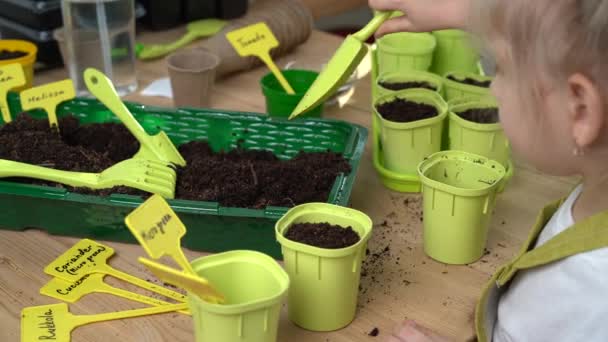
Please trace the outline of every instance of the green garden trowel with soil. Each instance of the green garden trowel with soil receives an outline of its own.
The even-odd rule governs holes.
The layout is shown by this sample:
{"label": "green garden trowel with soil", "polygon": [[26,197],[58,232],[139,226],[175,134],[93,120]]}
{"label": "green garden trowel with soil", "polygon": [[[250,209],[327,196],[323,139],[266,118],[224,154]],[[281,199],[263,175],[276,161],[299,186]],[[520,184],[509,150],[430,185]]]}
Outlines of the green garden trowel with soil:
{"label": "green garden trowel with soil", "polygon": [[377,12],[372,20],[361,30],[347,37],[330,60],[325,69],[321,72],[292,113],[288,119],[292,119],[314,108],[332,95],[350,76],[365,56],[368,50],[365,42],[379,27],[383,23],[392,16],[393,12]]}

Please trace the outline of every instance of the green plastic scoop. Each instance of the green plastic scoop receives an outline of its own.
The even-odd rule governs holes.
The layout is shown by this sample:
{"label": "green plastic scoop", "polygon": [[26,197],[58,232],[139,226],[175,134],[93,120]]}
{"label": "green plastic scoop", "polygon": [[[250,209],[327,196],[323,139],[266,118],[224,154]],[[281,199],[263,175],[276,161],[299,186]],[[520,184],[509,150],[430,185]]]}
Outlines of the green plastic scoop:
{"label": "green plastic scoop", "polygon": [[151,159],[167,163],[172,163],[181,166],[186,166],[186,162],[163,130],[154,136],[148,135],[121,100],[112,83],[102,72],[93,68],[87,68],[84,73],[84,79],[88,89],[91,93],[111,111],[116,115],[140,143],[140,149],[133,158]]}
{"label": "green plastic scoop", "polygon": [[199,38],[208,37],[213,35],[220,31],[227,23],[226,21],[215,19],[205,19],[199,20],[190,23],[186,25],[187,33],[178,40],[169,44],[160,44],[148,45],[138,44],[137,55],[138,58],[143,60],[160,58],[186,45]]}
{"label": "green plastic scoop", "polygon": [[384,22],[392,16],[393,12],[377,12],[372,20],[361,30],[347,37],[330,60],[325,69],[321,72],[292,113],[288,119],[292,119],[314,108],[332,95],[339,87],[343,85],[357,67],[368,51],[365,42],[379,27]]}

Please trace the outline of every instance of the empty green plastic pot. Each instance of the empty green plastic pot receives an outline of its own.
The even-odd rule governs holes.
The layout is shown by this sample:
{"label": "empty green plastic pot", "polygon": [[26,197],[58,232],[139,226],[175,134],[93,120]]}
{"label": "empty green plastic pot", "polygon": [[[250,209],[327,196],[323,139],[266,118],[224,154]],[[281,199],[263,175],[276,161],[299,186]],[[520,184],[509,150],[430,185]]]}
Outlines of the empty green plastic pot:
{"label": "empty green plastic pot", "polygon": [[[282,70],[283,75],[294,90],[296,94],[288,94],[273,74],[269,73],[262,77],[260,81],[261,88],[266,100],[266,111],[270,116],[283,117],[289,117],[297,105],[318,76],[318,72],[306,70],[289,69],[291,70]],[[299,117],[321,117],[323,110],[323,104],[321,104],[310,111]]]}
{"label": "empty green plastic pot", "polygon": [[476,50],[472,47],[469,35],[465,31],[453,29],[433,31],[432,33],[436,40],[437,45],[434,51],[433,62],[431,67],[431,71],[439,75],[444,75],[448,72],[455,71],[475,73],[479,73],[479,56]]}
{"label": "empty green plastic pot", "polygon": [[476,80],[481,82],[486,81],[491,81],[492,77],[483,76],[476,73],[468,72],[452,71],[445,74],[444,81],[444,98],[449,102],[455,99],[463,97],[466,98],[481,98],[492,97],[491,92],[489,87],[483,87],[466,84],[452,80],[451,77],[461,80],[467,79],[467,78]]}
{"label": "empty green plastic pot", "polygon": [[418,170],[422,185],[423,200],[424,234],[424,247],[425,253],[434,259],[447,264],[466,264],[474,262],[482,256],[486,242],[489,224],[495,202],[497,188],[505,174],[505,169],[499,162],[490,160],[485,157],[461,151],[442,151],[432,155],[420,163]]}
{"label": "empty green plastic pot", "polygon": [[437,93],[442,94],[443,84],[443,79],[435,74],[429,72],[417,70],[405,70],[398,72],[394,72],[381,75],[375,80],[374,87],[377,87],[376,93],[378,97],[393,93],[400,90],[393,90],[383,87],[382,84],[387,83],[423,82],[425,82],[432,86]]}
{"label": "empty green plastic pot", "polygon": [[432,34],[428,33],[399,32],[386,35],[381,38],[377,41],[378,51],[378,60],[379,74],[382,74],[402,71],[406,69],[427,70],[430,68],[436,43],[435,38]]}
{"label": "empty green plastic pot", "polygon": [[[407,89],[383,96],[375,100],[373,108],[374,114],[378,117],[380,125],[380,141],[382,148],[384,167],[391,171],[402,174],[416,175],[418,164],[426,157],[440,150],[444,120],[447,116],[447,104],[437,92],[425,89]],[[377,110],[377,106],[383,103],[392,101],[398,98],[405,99],[410,101],[432,105],[437,111],[437,115],[427,119],[403,123],[390,121],[383,118]]]}
{"label": "empty green plastic pot", "polygon": [[287,292],[290,282],[287,274],[274,259],[262,253],[251,251],[232,251],[199,258],[192,262],[193,269],[200,275],[205,278],[221,293],[225,296],[226,302],[222,305],[205,302],[197,296],[189,293],[188,300],[194,323],[195,331],[195,341],[200,342],[220,341],[225,342],[272,342],[276,341],[281,304]]}
{"label": "empty green plastic pot", "polygon": [[[355,317],[360,279],[361,263],[365,255],[367,242],[371,236],[372,222],[368,216],[354,209],[322,203],[311,203],[294,207],[283,216],[276,224],[276,237],[282,248],[285,268],[291,281],[288,297],[288,309],[290,321],[305,329],[315,331],[333,331],[347,326]],[[293,223],[320,223],[324,222],[351,228],[358,233],[361,241],[349,247],[338,249],[327,249],[310,246],[287,239],[284,235]]]}

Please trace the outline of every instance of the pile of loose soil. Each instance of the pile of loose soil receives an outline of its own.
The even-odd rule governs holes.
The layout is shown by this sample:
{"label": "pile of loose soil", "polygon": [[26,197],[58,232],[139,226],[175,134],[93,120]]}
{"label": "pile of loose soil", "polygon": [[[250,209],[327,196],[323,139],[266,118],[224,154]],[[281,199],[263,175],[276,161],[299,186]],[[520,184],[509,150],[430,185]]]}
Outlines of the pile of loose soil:
{"label": "pile of loose soil", "polygon": [[[175,198],[219,202],[222,206],[259,208],[270,206],[292,207],[303,202],[326,202],[336,178],[341,173],[348,174],[351,170],[350,163],[340,154],[331,152],[309,153],[302,152],[290,160],[282,161],[268,151],[249,151],[238,149],[227,152],[214,153],[205,141],[194,141],[178,147],[189,165],[177,170],[178,179]],[[59,119],[60,132],[50,129],[47,120],[36,120],[26,114],[21,114],[16,120],[0,128],[0,158],[29,163],[61,170],[85,172],[100,172],[120,161],[131,157],[139,150],[139,143],[123,125],[113,123],[81,125],[75,117],[69,116]],[[145,192],[125,187],[118,187],[98,191],[89,189],[66,187],[72,191],[105,196],[114,193],[148,196]],[[11,179],[15,181],[62,187],[64,185],[29,179]]]}
{"label": "pile of loose soil", "polygon": [[404,99],[396,98],[394,100],[377,105],[376,109],[384,119],[391,121],[405,123],[430,118],[438,115],[437,109],[433,106],[422,103],[418,103]]}
{"label": "pile of loose soil", "polygon": [[27,55],[27,52],[16,50],[14,51],[3,49],[1,50],[0,51],[0,60],[7,60],[19,58],[23,57]]}
{"label": "pile of loose soil", "polygon": [[409,82],[380,82],[379,85],[384,88],[386,89],[393,90],[400,90],[414,88],[422,88],[429,89],[435,91],[437,90],[437,88],[429,83],[427,82],[418,82],[413,81]]}
{"label": "pile of loose soil", "polygon": [[471,78],[459,79],[451,75],[446,78],[461,83],[480,87],[489,88],[491,84],[491,80],[485,81],[480,81]]}
{"label": "pile of loose soil", "polygon": [[456,114],[466,120],[478,123],[487,124],[499,123],[498,108],[473,108],[475,109],[470,109]]}
{"label": "pile of loose soil", "polygon": [[359,242],[360,238],[359,236],[350,226],[346,228],[338,225],[332,225],[328,223],[299,223],[291,225],[285,234],[286,239],[317,247],[331,249],[337,249],[351,246]]}

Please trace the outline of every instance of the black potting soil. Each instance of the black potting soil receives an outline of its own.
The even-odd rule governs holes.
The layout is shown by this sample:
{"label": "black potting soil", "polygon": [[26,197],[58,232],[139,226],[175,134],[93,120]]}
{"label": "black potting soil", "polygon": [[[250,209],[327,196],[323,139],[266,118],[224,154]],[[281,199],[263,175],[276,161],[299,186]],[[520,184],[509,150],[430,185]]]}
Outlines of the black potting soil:
{"label": "black potting soil", "polygon": [[433,90],[437,90],[437,88],[429,83],[427,82],[416,82],[413,81],[409,82],[382,82],[378,83],[384,88],[391,90],[400,90],[414,88],[423,88]]}
{"label": "black potting soil", "polygon": [[7,60],[19,58],[27,55],[27,52],[16,50],[14,51],[3,49],[1,50],[0,51],[0,60]]}
{"label": "black potting soil", "polygon": [[490,124],[499,122],[498,109],[496,108],[474,108],[456,114],[466,120],[471,121],[478,123]]}
{"label": "black potting soil", "polygon": [[430,118],[438,115],[437,109],[433,106],[427,104],[414,102],[399,98],[394,99],[394,100],[377,105],[376,108],[380,115],[387,120],[397,122],[410,122]]}
{"label": "black potting soil", "polygon": [[357,243],[360,239],[359,235],[350,227],[344,227],[327,223],[296,223],[289,227],[285,235],[287,239],[298,242],[317,247],[331,249],[336,249],[348,247]]}
{"label": "black potting soil", "polygon": [[374,327],[368,334],[368,336],[377,337],[379,334],[379,329],[376,327]]}
{"label": "black potting soil", "polygon": [[480,81],[471,78],[459,79],[451,75],[447,77],[447,78],[454,81],[465,84],[481,87],[489,88],[491,84],[491,80],[484,81]]}
{"label": "black potting soil", "polygon": [[[266,151],[249,151],[238,149],[227,152],[214,153],[205,141],[196,141],[178,147],[188,165],[177,170],[178,179],[175,198],[217,202],[224,206],[258,208],[269,206],[282,206],[289,207],[308,202],[326,202],[337,176],[341,173],[348,174],[351,170],[350,163],[340,154],[331,152],[311,153],[302,152],[290,160],[283,161]],[[34,119],[24,113],[14,121],[0,128],[0,158],[49,167],[62,170],[88,172],[100,172],[120,161],[131,157],[139,150],[139,143],[123,125],[110,123],[80,126],[77,119],[69,115],[59,120],[60,133],[49,128],[48,121]],[[67,188],[80,193],[106,195],[117,193],[147,196],[145,192],[125,187],[97,190]],[[28,179],[11,179],[15,181],[56,186],[63,185]]]}

